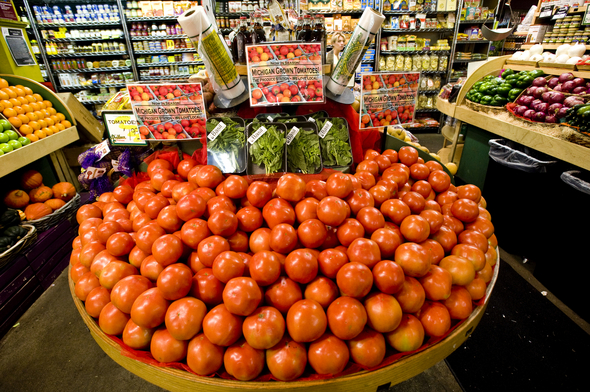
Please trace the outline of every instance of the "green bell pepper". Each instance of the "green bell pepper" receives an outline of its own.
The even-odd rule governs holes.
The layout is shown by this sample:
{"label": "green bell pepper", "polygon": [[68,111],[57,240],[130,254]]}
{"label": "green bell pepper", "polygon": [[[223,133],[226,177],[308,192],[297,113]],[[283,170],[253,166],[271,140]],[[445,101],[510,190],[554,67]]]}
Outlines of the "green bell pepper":
{"label": "green bell pepper", "polygon": [[485,95],[483,96],[482,96],[479,102],[480,104],[485,105],[491,105],[493,98],[493,96],[489,95]]}
{"label": "green bell pepper", "polygon": [[510,90],[508,94],[508,98],[510,101],[514,101],[521,93],[524,90],[520,88],[514,88]]}
{"label": "green bell pepper", "polygon": [[490,89],[493,85],[490,83],[486,82],[479,86],[478,91],[479,92],[483,94],[485,94],[489,88]]}
{"label": "green bell pepper", "polygon": [[534,79],[535,78],[529,75],[527,75],[525,76],[519,77],[519,78],[516,84],[516,87],[521,88],[525,88],[531,85]]}
{"label": "green bell pepper", "polygon": [[502,106],[508,103],[508,99],[498,94],[493,97],[490,104],[493,106]]}
{"label": "green bell pepper", "polygon": [[512,86],[509,84],[503,84],[498,87],[497,95],[498,94],[504,97],[508,97],[509,96],[509,92],[512,90]]}
{"label": "green bell pepper", "polygon": [[506,69],[502,72],[501,77],[504,79],[509,76],[514,74],[514,72],[513,70],[508,68],[509,69]]}
{"label": "green bell pepper", "polygon": [[471,101],[476,103],[480,103],[480,101],[483,96],[480,92],[475,92],[471,97],[470,99]]}
{"label": "green bell pepper", "polygon": [[534,70],[532,70],[528,72],[528,75],[532,77],[533,79],[537,77],[545,75],[545,74],[542,70],[538,69]]}

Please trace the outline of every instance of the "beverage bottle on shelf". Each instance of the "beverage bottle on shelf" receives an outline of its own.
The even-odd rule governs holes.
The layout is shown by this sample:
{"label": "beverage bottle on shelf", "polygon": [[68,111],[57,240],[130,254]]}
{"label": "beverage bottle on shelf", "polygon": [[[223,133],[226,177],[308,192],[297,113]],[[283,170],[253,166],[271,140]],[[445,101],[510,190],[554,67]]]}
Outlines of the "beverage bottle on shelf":
{"label": "beverage bottle on shelf", "polygon": [[296,27],[294,31],[293,38],[293,40],[297,40],[297,37],[299,34],[303,29],[303,17],[299,15]]}
{"label": "beverage bottle on shelf", "polygon": [[311,25],[311,15],[308,14],[304,16],[303,27],[301,31],[297,34],[297,39],[298,41],[302,41],[309,42],[311,39],[311,34],[312,30]]}
{"label": "beverage bottle on shelf", "polygon": [[326,40],[324,40],[325,32],[325,23],[324,16],[322,15],[315,15],[314,20],[314,27],[310,35],[310,41],[313,42],[322,42]]}
{"label": "beverage bottle on shelf", "polygon": [[252,42],[252,38],[247,28],[247,18],[243,15],[240,19],[240,24],[237,32],[232,43],[232,50],[233,56],[235,63],[240,64],[246,64],[246,45],[251,44]]}
{"label": "beverage bottle on shelf", "polygon": [[252,39],[253,43],[260,43],[265,42],[267,41],[265,32],[264,31],[262,24],[262,17],[260,13],[258,12],[254,12],[253,15],[253,30]]}

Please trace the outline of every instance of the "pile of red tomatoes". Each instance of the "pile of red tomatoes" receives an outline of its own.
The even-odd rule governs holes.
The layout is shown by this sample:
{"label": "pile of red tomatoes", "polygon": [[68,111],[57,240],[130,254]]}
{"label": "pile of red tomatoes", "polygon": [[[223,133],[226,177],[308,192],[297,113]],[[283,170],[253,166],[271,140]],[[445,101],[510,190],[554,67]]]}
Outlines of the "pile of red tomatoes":
{"label": "pile of red tomatoes", "polygon": [[334,171],[325,181],[304,179],[296,174],[284,174],[276,184],[223,174],[213,165],[200,166],[191,160],[184,160],[174,169],[168,161],[157,159],[148,164],[149,180],[133,188],[123,185],[100,196],[96,203],[84,205],[78,210],[79,236],[74,240],[70,276],[75,284],[75,293],[105,334],[118,336],[132,349],[149,351],[159,363],[182,362],[198,375],[226,374],[240,380],[253,380],[266,374],[277,380],[294,380],[305,374],[339,375],[351,362],[370,369],[379,366],[390,353],[415,351],[430,337],[443,337],[455,322],[469,317],[476,302],[484,297],[496,259],[496,240],[491,219],[478,187],[469,185],[455,187],[438,161],[423,162],[415,148],[407,145],[399,150],[368,151],[353,175]]}

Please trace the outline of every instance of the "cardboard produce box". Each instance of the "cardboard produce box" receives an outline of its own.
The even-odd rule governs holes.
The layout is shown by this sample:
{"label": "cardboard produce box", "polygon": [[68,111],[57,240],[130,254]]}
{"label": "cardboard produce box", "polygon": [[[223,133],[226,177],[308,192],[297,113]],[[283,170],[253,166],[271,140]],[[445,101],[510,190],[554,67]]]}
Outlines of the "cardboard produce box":
{"label": "cardboard produce box", "polygon": [[92,142],[98,143],[102,141],[105,128],[85,107],[82,103],[81,104],[72,93],[58,93],[59,98],[63,101],[73,114],[77,124],[77,128],[81,136],[83,136],[87,139]]}

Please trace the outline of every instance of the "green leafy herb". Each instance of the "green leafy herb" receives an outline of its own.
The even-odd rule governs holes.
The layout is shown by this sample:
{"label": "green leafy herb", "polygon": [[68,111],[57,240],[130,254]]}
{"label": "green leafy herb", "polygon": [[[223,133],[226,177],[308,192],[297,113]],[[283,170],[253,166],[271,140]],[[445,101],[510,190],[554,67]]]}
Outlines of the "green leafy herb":
{"label": "green leafy herb", "polygon": [[207,140],[208,159],[214,160],[215,166],[219,167],[224,173],[234,173],[243,171],[243,168],[237,160],[242,157],[245,140],[244,127],[238,123],[227,117],[223,117],[219,119],[214,118],[207,121],[206,128],[208,136],[220,122],[225,123],[226,127],[214,140]]}
{"label": "green leafy herb", "polygon": [[299,121],[295,118],[287,118],[283,119],[277,119],[276,122],[283,123],[288,123],[295,122]]}
{"label": "green leafy herb", "polygon": [[263,123],[255,123],[251,126],[252,134],[258,130],[263,125],[268,130],[250,146],[250,154],[252,158],[252,162],[257,165],[264,165],[267,175],[278,172],[283,168],[284,156],[284,148],[286,141],[284,133],[277,129],[275,125],[268,126]]}
{"label": "green leafy herb", "polygon": [[292,172],[300,171],[305,174],[315,173],[319,168],[321,163],[320,156],[320,144],[318,134],[313,130],[309,130],[301,129],[288,146],[288,151],[287,155],[289,171]]}
{"label": "green leafy herb", "polygon": [[324,167],[347,166],[352,163],[352,154],[349,140],[348,127],[345,119],[339,118],[326,118],[322,119],[317,119],[318,129],[322,129],[326,121],[330,121],[332,126],[324,138],[320,138],[322,157]]}

